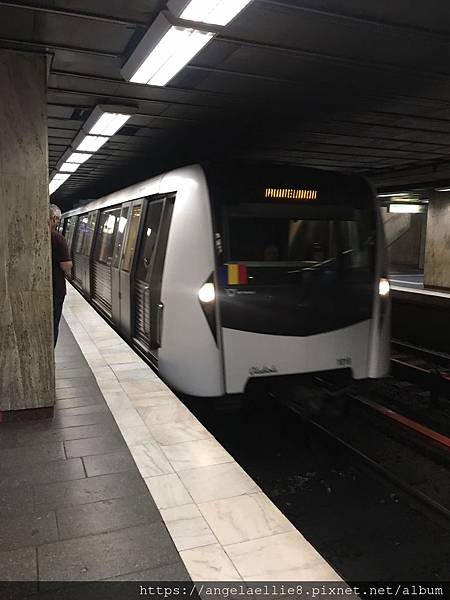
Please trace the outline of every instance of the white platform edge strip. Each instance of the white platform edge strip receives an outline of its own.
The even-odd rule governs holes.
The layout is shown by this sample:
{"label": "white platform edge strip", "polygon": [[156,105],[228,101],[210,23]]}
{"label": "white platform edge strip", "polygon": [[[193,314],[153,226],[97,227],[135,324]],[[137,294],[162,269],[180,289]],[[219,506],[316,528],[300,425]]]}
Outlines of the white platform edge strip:
{"label": "white platform edge strip", "polygon": [[63,315],[95,377],[102,393],[158,508],[191,578],[196,581],[343,581],[325,560],[265,495],[256,484],[147,365],[100,316],[73,287],[69,285]]}
{"label": "white platform edge strip", "polygon": [[416,288],[403,285],[403,286],[396,283],[393,285],[391,285],[391,289],[400,291],[404,292],[408,292],[425,295],[434,296],[445,298],[450,298],[450,292],[441,292],[441,291],[424,288]]}

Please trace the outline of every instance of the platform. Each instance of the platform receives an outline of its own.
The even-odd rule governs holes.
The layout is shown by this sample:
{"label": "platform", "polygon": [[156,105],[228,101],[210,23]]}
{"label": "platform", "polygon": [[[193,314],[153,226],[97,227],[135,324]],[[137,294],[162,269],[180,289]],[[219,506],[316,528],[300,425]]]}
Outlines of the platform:
{"label": "platform", "polygon": [[70,285],[56,353],[57,401],[54,420],[1,425],[0,542],[0,580],[65,581],[118,580],[273,581],[277,580],[308,581],[340,580],[338,575],[272,503],[255,483],[146,364]]}
{"label": "platform", "polygon": [[393,292],[401,292],[404,297],[408,293],[416,295],[411,297],[419,298],[421,295],[429,299],[435,297],[439,303],[439,298],[445,300],[450,299],[450,291],[438,289],[424,288],[424,278],[423,273],[416,272],[412,273],[389,273],[389,279]]}
{"label": "platform", "polygon": [[423,273],[412,273],[406,274],[398,273],[393,273],[389,275],[391,286],[395,287],[399,286],[400,287],[415,289],[424,289],[423,280]]}
{"label": "platform", "polygon": [[24,423],[0,423],[0,581],[71,581],[106,580],[113,578],[160,580],[190,580],[188,575],[162,520],[161,514],[148,491],[90,369],[66,323],[62,322],[56,358],[57,399],[54,419]]}

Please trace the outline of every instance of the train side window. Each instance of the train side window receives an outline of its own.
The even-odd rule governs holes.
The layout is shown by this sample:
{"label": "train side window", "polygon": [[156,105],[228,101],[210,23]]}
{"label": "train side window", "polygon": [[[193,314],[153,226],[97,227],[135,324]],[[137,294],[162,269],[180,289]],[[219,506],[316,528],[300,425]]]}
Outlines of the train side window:
{"label": "train side window", "polygon": [[116,236],[114,254],[112,264],[112,266],[117,268],[119,265],[121,254],[123,241],[126,228],[128,220],[129,207],[122,207],[122,211],[119,219]]}
{"label": "train side window", "polygon": [[74,249],[74,253],[81,254],[85,234],[86,226],[88,219],[87,215],[84,215],[79,218],[76,230],[75,239]]}
{"label": "train side window", "polygon": [[131,215],[130,222],[128,237],[126,242],[122,264],[122,270],[128,272],[130,271],[134,255],[137,238],[138,234],[140,218],[141,216],[142,207],[140,204],[133,207]]}
{"label": "train side window", "polygon": [[71,250],[72,241],[77,219],[76,215],[68,218],[67,221],[65,236],[69,251]]}
{"label": "train side window", "polygon": [[151,270],[153,252],[156,244],[160,224],[161,220],[164,201],[161,200],[150,203],[148,210],[142,238],[136,274],[136,278],[141,281],[147,281]]}
{"label": "train side window", "polygon": [[95,211],[87,214],[87,219],[85,225],[85,230],[83,240],[83,244],[80,252],[84,255],[89,256],[91,251],[92,244],[97,214]]}
{"label": "train side window", "polygon": [[99,236],[97,250],[97,261],[111,267],[114,248],[115,239],[118,227],[120,216],[120,208],[108,210],[101,213],[100,218]]}

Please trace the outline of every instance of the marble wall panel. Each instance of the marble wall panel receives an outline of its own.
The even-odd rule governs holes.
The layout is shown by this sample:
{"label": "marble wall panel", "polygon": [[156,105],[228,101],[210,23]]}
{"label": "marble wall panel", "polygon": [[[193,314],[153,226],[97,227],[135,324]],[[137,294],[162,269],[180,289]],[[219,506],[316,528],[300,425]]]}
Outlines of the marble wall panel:
{"label": "marble wall panel", "polygon": [[450,289],[450,192],[435,192],[430,199],[428,210],[428,214],[426,236],[425,259],[424,272],[424,282],[426,286]]}
{"label": "marble wall panel", "polygon": [[40,55],[0,50],[0,87],[1,91],[0,110],[0,410],[14,410],[50,406],[54,404],[54,366],[52,330],[50,241],[48,226],[48,184],[46,98],[46,58]]}

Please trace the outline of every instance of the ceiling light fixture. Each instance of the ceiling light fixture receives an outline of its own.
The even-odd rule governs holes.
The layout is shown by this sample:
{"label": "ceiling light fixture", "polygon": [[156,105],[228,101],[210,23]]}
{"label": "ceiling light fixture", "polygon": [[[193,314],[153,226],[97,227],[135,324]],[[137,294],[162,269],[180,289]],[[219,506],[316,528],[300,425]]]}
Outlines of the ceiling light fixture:
{"label": "ceiling light fixture", "polygon": [[80,166],[80,164],[79,163],[69,162],[64,162],[58,169],[59,171],[64,172],[68,172],[72,173],[76,171]]}
{"label": "ceiling light fixture", "polygon": [[426,206],[421,204],[390,204],[388,210],[389,213],[416,214],[419,213],[424,213],[426,210]]}
{"label": "ceiling light fixture", "polygon": [[125,106],[103,105],[104,104],[96,106],[89,117],[86,121],[83,127],[84,131],[90,135],[110,137],[117,133],[128,120],[136,110],[130,107]]}
{"label": "ceiling light fixture", "polygon": [[225,26],[252,1],[250,0],[170,0],[168,3],[169,10],[175,15],[187,20]]}
{"label": "ceiling light fixture", "polygon": [[100,149],[105,143],[109,141],[109,137],[103,136],[98,136],[86,135],[82,133],[79,140],[77,141],[75,146],[76,150],[89,152],[94,153]]}
{"label": "ceiling light fixture", "polygon": [[49,195],[51,195],[72,175],[69,173],[56,173],[52,178],[49,184]]}
{"label": "ceiling light fixture", "polygon": [[378,194],[377,197],[378,198],[384,198],[399,197],[403,197],[408,196],[411,194],[408,192],[393,192],[389,193]]}
{"label": "ceiling light fixture", "polygon": [[82,164],[92,157],[92,153],[85,153],[73,152],[69,151],[69,153],[66,159],[65,158],[65,162],[72,163]]}
{"label": "ceiling light fixture", "polygon": [[199,24],[194,27],[192,23],[185,20],[175,18],[166,11],[159,14],[121,70],[123,76],[126,80],[136,83],[159,86],[164,86],[214,37],[219,30],[216,26]]}
{"label": "ceiling light fixture", "polygon": [[51,194],[66,181],[70,174],[74,172],[108,141],[113,135],[117,133],[134,113],[136,109],[129,106],[122,106],[101,104],[95,107],[81,129],[72,142],[72,147],[68,149],[57,163],[56,167],[59,172],[52,177],[49,186],[49,193]]}
{"label": "ceiling light fixture", "polygon": [[435,191],[438,192],[450,192],[450,187],[443,187],[439,188],[435,188]]}
{"label": "ceiling light fixture", "polygon": [[176,27],[171,27],[155,49],[144,62],[131,79],[132,82],[159,86],[163,86],[171,80],[212,38],[214,34],[197,31],[193,29],[184,29]]}

